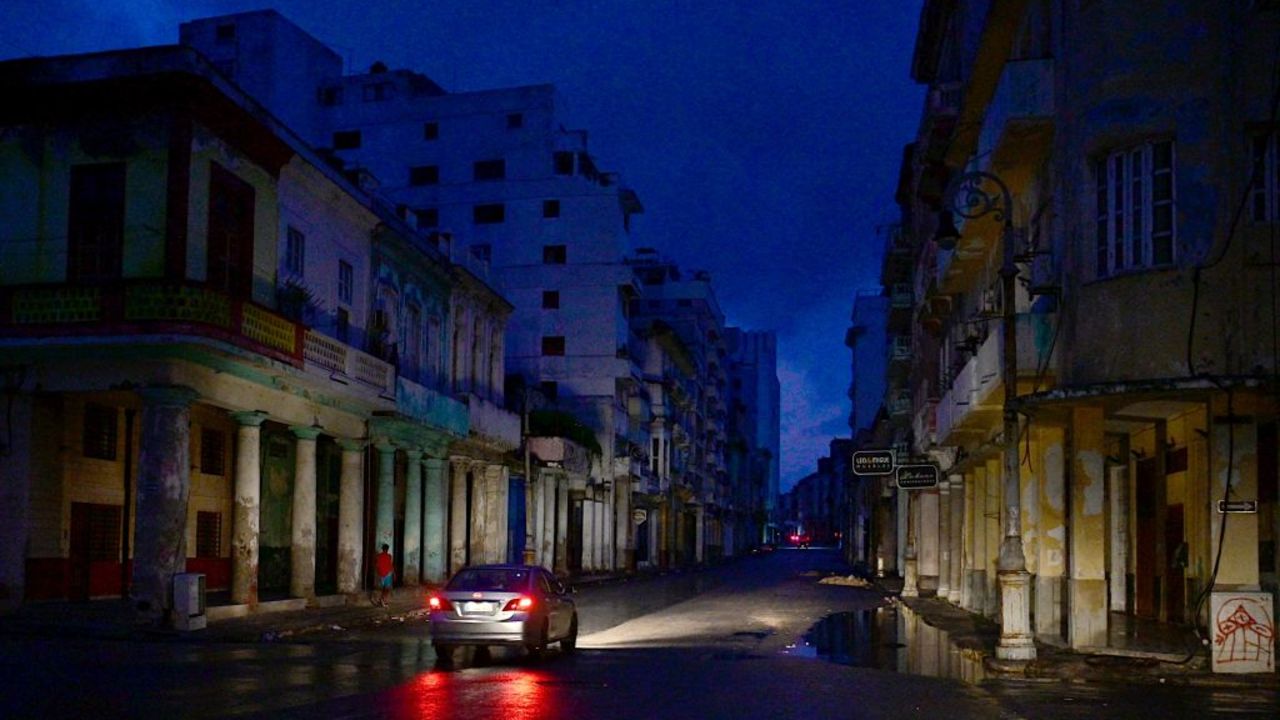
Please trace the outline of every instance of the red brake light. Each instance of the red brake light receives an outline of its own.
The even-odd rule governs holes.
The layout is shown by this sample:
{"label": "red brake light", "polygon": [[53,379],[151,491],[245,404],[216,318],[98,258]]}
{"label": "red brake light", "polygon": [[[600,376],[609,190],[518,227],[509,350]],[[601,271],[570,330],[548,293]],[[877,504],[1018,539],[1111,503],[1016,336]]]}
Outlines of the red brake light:
{"label": "red brake light", "polygon": [[531,609],[534,604],[533,598],[528,596],[522,596],[508,602],[503,611],[525,611]]}
{"label": "red brake light", "polygon": [[447,599],[440,596],[431,596],[428,601],[429,606],[431,610],[442,610],[446,611],[454,609],[453,607]]}

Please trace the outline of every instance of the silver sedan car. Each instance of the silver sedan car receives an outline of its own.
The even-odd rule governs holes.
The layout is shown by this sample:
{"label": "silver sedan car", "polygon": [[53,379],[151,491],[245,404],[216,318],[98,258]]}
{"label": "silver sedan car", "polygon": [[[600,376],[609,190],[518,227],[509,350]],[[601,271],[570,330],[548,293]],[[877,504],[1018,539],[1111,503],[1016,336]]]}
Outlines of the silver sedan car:
{"label": "silver sedan car", "polygon": [[454,648],[465,645],[524,647],[532,657],[540,656],[550,643],[558,642],[562,651],[568,653],[575,649],[578,631],[578,621],[575,604],[569,589],[553,575],[542,567],[519,565],[484,565],[464,568],[454,575],[444,588],[428,597],[431,641],[441,662],[451,663]]}

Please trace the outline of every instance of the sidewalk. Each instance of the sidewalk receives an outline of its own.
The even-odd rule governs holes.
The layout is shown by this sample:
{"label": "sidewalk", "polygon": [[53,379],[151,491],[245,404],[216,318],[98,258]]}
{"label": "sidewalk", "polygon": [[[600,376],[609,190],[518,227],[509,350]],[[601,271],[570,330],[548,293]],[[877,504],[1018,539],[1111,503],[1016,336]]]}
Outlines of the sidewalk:
{"label": "sidewalk", "polygon": [[1194,636],[1188,628],[1113,614],[1109,635],[1109,647],[1091,648],[1086,652],[1071,650],[1066,644],[1037,638],[1037,658],[1026,665],[1008,665],[997,659],[995,652],[1000,630],[999,625],[987,617],[969,612],[938,598],[901,598],[901,580],[879,580],[877,587],[922,622],[938,630],[954,652],[978,661],[986,678],[1022,678],[1071,682],[1112,682],[1186,685],[1208,687],[1280,687],[1280,674],[1215,674],[1210,671],[1207,653],[1200,651],[1187,660],[1189,649],[1194,647]]}

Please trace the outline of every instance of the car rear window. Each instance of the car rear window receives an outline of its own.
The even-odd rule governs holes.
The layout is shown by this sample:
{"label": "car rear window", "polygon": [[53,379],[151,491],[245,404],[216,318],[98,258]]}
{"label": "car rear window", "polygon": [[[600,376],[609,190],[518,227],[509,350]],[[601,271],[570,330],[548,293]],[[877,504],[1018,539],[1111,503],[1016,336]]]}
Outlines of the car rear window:
{"label": "car rear window", "polygon": [[464,569],[454,576],[446,588],[451,590],[523,591],[527,588],[529,575],[528,571],[511,569]]}

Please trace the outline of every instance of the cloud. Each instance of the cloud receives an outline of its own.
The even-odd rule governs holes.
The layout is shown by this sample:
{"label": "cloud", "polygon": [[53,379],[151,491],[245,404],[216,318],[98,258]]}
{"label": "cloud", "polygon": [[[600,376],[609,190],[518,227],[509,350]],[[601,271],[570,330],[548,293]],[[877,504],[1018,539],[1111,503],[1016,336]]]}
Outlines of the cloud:
{"label": "cloud", "polygon": [[798,480],[816,469],[816,460],[827,455],[831,438],[847,433],[847,419],[848,408],[843,395],[833,396],[823,391],[806,370],[796,367],[783,357],[779,362],[778,374],[781,387],[781,490],[788,490]]}

